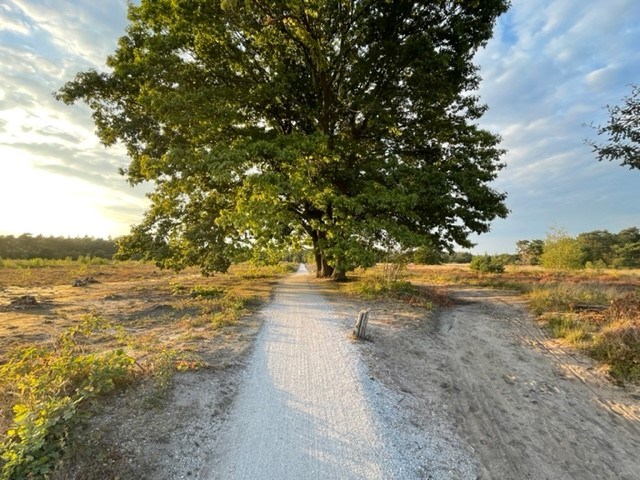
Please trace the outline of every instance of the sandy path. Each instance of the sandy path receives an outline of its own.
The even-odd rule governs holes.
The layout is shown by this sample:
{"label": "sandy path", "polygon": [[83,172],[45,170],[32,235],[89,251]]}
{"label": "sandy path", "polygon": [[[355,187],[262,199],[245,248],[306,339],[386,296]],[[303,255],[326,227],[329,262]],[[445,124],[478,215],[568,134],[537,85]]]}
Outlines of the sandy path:
{"label": "sandy path", "polygon": [[473,455],[476,468],[468,474],[438,468],[438,455],[425,457],[429,478],[474,479],[596,480],[613,479],[634,480],[640,478],[640,398],[634,389],[626,390],[612,385],[594,369],[592,361],[549,340],[526,311],[524,303],[513,294],[480,289],[452,287],[451,292],[456,304],[441,311],[432,318],[399,326],[399,317],[392,312],[393,322],[372,324],[375,342],[361,345],[372,372],[381,381],[404,395],[405,416],[423,431],[449,432],[462,439],[464,448]]}
{"label": "sandy path", "polygon": [[573,356],[548,340],[523,310],[507,297],[492,292],[468,290],[457,293],[462,303],[442,315],[438,329],[439,337],[451,353],[443,360],[453,387],[446,393],[454,409],[457,425],[477,453],[483,478],[554,479],[640,479],[640,423],[638,402],[597,378],[589,369],[590,361]]}
{"label": "sandy path", "polygon": [[308,285],[306,271],[302,266],[298,273],[285,279],[276,292],[274,300],[262,312],[266,321],[258,338],[229,418],[221,433],[212,461],[199,473],[202,479],[374,479],[415,478],[408,470],[411,466],[401,460],[383,423],[378,420],[375,412],[381,399],[371,399],[365,384],[372,381],[363,374],[355,348],[349,343],[344,326],[336,320],[333,310],[317,292]]}

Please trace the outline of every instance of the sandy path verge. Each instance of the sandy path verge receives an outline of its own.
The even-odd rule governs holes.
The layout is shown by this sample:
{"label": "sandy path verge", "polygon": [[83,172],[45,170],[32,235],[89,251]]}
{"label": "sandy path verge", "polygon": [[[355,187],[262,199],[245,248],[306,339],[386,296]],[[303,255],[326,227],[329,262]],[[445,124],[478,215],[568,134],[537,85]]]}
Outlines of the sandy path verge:
{"label": "sandy path verge", "polygon": [[[549,339],[526,311],[524,303],[513,294],[481,289],[451,287],[454,306],[439,310],[432,318],[402,315],[379,306],[377,313],[372,312],[374,341],[361,346],[374,376],[401,395],[407,419],[425,432],[435,429],[457,434],[475,459],[477,477],[428,469],[430,478],[454,478],[563,480],[640,479],[640,406],[637,388],[622,389],[611,384],[601,375],[590,360]],[[427,465],[438,465],[438,456],[427,459]]]}
{"label": "sandy path verge", "polygon": [[331,307],[316,290],[308,284],[308,274],[302,266],[298,273],[285,279],[276,291],[274,299],[261,313],[264,318],[263,328],[257,339],[237,396],[210,463],[200,472],[200,478],[207,479],[372,479],[415,478],[410,465],[401,459],[386,425],[377,418],[376,410],[381,407],[372,403],[384,400],[371,398],[364,383],[372,381],[363,374],[355,348],[350,344],[344,326],[338,322]]}

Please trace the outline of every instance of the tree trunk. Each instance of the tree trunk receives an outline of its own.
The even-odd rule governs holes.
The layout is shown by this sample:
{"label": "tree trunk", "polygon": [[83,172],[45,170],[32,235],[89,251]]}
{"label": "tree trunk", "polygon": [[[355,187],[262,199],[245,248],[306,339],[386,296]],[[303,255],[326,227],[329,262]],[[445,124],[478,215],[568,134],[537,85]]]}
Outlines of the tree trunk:
{"label": "tree trunk", "polygon": [[318,276],[318,278],[328,278],[333,276],[334,272],[334,268],[330,265],[328,264],[324,255],[321,255],[321,263],[322,267]]}
{"label": "tree trunk", "polygon": [[332,274],[331,277],[332,279],[338,282],[344,282],[347,280],[346,276],[346,272],[342,271],[343,270],[334,269]]}
{"label": "tree trunk", "polygon": [[322,266],[322,253],[318,250],[316,246],[314,244],[314,253],[316,265],[316,276],[317,278],[321,278]]}
{"label": "tree trunk", "polygon": [[328,264],[326,259],[319,245],[319,241],[323,236],[322,232],[315,232],[315,235],[312,235],[314,254],[316,265],[316,278],[327,278],[331,277],[334,273],[334,268]]}
{"label": "tree trunk", "polygon": [[327,263],[326,259],[321,251],[316,247],[314,247],[315,252],[314,253],[316,265],[316,278],[327,278],[331,277],[334,273],[334,268]]}

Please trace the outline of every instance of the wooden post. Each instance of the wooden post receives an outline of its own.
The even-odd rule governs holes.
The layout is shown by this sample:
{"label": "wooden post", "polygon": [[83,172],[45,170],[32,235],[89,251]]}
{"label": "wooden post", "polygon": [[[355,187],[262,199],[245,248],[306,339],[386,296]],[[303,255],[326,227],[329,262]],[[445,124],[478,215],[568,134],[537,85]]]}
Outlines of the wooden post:
{"label": "wooden post", "polygon": [[359,312],[358,319],[354,328],[353,334],[356,339],[361,339],[365,338],[366,328],[368,320],[369,314],[369,310],[363,310]]}

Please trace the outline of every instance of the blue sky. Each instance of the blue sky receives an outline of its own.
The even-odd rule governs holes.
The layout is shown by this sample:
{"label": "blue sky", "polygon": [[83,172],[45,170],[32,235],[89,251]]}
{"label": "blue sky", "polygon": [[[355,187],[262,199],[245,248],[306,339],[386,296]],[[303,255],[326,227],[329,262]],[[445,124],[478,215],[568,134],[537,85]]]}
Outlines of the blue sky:
{"label": "blue sky", "polygon": [[[608,117],[604,105],[619,105],[633,83],[640,83],[640,2],[636,0],[514,0],[511,10],[500,18],[492,41],[475,57],[484,78],[479,93],[490,109],[480,124],[502,135],[507,167],[500,173],[494,187],[508,193],[509,218],[495,221],[490,233],[474,238],[477,253],[514,252],[516,240],[543,238],[551,228],[563,228],[572,235],[591,230],[618,231],[629,226],[640,226],[640,171],[626,169],[614,163],[598,163],[584,140],[595,136],[587,124],[603,124]],[[145,194],[150,187],[131,188],[116,171],[128,163],[122,147],[106,149],[98,143],[88,108],[82,105],[70,107],[56,101],[51,94],[78,72],[90,68],[104,69],[105,57],[113,52],[126,24],[126,0],[4,0],[0,2],[0,214],[0,234],[22,234],[116,236],[127,233],[130,225],[139,221],[146,205]]]}

